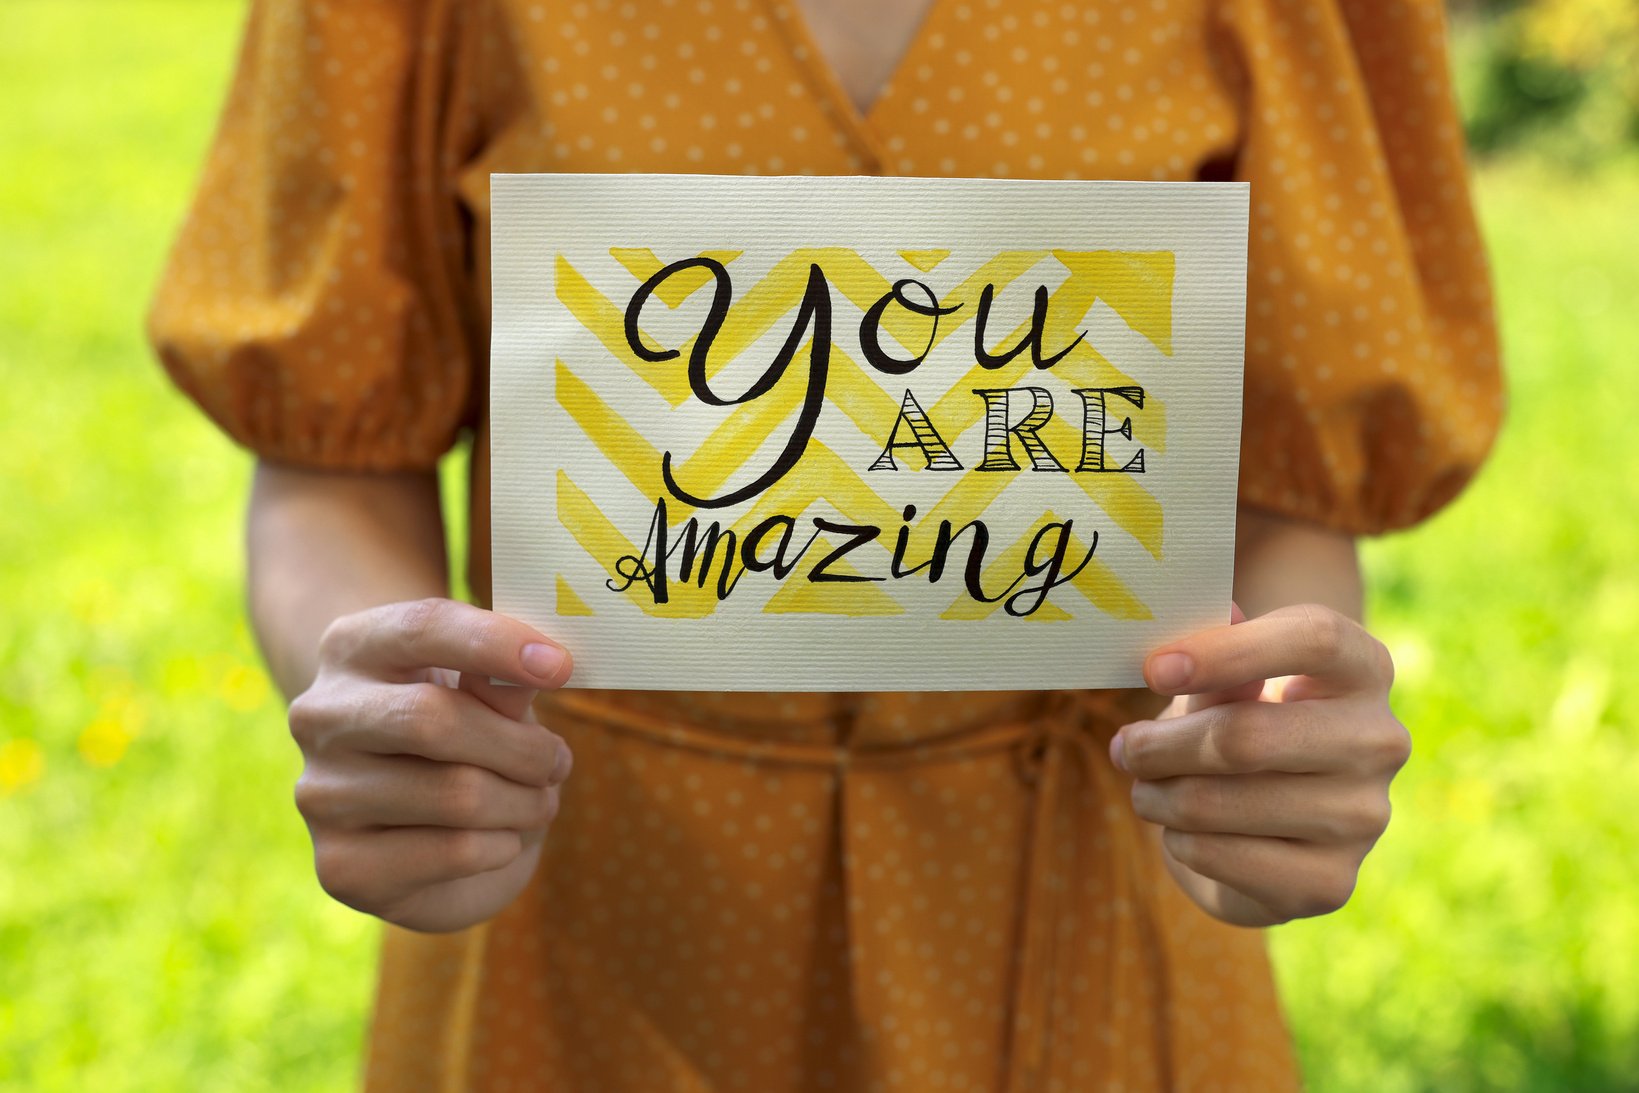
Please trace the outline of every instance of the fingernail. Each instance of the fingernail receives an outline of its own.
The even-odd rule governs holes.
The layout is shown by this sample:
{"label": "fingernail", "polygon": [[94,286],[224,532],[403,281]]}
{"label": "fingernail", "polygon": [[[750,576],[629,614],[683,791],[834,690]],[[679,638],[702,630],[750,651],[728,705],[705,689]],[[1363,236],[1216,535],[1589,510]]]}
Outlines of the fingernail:
{"label": "fingernail", "polygon": [[566,744],[559,742],[556,746],[555,762],[549,777],[549,783],[555,785],[562,782],[566,778],[570,768],[571,754]]}
{"label": "fingernail", "polygon": [[1163,689],[1172,690],[1186,686],[1193,672],[1194,665],[1191,657],[1183,653],[1175,652],[1165,654],[1155,659],[1151,668],[1151,676],[1155,684]]}
{"label": "fingernail", "polygon": [[557,646],[540,643],[531,643],[524,646],[521,652],[521,660],[524,667],[532,674],[544,681],[550,681],[556,678],[561,670],[566,658],[566,652]]}
{"label": "fingernail", "polygon": [[1124,740],[1122,732],[1118,732],[1112,739],[1110,747],[1110,755],[1112,762],[1118,770],[1126,772],[1124,757]]}

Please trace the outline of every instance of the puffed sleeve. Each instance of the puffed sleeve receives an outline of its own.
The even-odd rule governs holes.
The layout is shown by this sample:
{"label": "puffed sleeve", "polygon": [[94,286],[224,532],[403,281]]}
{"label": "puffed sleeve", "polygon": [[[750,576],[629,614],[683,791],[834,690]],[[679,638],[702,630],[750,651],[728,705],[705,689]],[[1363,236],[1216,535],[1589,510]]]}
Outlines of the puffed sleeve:
{"label": "puffed sleeve", "polygon": [[1440,0],[1224,0],[1217,22],[1228,70],[1240,85],[1243,131],[1234,175],[1251,183],[1245,406],[1240,499],[1250,505],[1355,534],[1378,533],[1414,524],[1453,499],[1470,479],[1493,443],[1504,404],[1488,272],[1468,193],[1463,141],[1448,74],[1444,21]]}
{"label": "puffed sleeve", "polygon": [[471,408],[472,351],[481,329],[472,311],[467,239],[448,178],[450,165],[470,139],[456,95],[460,63],[459,4],[402,0],[254,0],[231,87],[198,189],[148,310],[148,336],[170,376],[227,434],[270,460],[317,468],[387,471],[430,468],[453,443]]}

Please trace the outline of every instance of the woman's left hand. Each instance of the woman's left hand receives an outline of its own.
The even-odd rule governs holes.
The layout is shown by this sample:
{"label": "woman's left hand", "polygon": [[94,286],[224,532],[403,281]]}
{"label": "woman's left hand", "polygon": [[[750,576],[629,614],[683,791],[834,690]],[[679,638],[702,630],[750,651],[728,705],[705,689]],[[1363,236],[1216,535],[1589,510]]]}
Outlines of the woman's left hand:
{"label": "woman's left hand", "polygon": [[1265,926],[1337,910],[1352,896],[1361,862],[1385,829],[1390,816],[1389,784],[1410,755],[1410,735],[1388,708],[1393,666],[1388,650],[1355,621],[1329,608],[1308,604],[1277,609],[1247,622],[1236,608],[1234,623],[1161,646],[1145,660],[1145,679],[1153,691],[1176,699],[1158,719],[1127,724],[1111,741],[1112,760],[1136,779],[1131,794],[1137,815],[1158,825],[1168,866],[1192,899],[1215,917],[1236,925]]}

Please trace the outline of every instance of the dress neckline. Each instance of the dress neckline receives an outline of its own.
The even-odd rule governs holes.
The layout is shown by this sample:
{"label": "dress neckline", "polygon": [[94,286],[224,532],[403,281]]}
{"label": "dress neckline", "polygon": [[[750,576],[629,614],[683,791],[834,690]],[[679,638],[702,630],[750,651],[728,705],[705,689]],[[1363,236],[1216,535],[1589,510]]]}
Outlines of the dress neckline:
{"label": "dress neckline", "polygon": [[871,170],[878,171],[889,161],[880,124],[882,109],[900,95],[901,75],[910,69],[930,47],[929,42],[946,6],[944,0],[931,0],[897,60],[867,106],[862,110],[844,86],[836,68],[818,45],[818,40],[798,0],[765,0],[794,60],[810,77],[840,125],[862,154]]}

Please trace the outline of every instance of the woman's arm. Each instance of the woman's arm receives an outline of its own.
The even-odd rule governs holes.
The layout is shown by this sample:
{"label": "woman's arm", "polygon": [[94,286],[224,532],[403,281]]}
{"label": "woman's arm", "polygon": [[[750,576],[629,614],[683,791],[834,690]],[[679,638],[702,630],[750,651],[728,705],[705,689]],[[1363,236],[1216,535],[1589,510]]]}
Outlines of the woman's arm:
{"label": "woman's arm", "polygon": [[1361,627],[1362,586],[1352,537],[1243,508],[1237,534],[1236,623],[1166,645],[1147,658],[1145,671],[1152,690],[1177,697],[1160,719],[1126,726],[1112,742],[1112,758],[1135,777],[1133,800],[1138,815],[1149,821],[1170,872],[1196,903],[1223,921],[1256,927],[1334,911],[1352,895],[1361,862],[1383,832],[1389,817],[1388,784],[1409,756],[1410,737],[1388,708],[1392,663],[1385,648]]}
{"label": "woman's arm", "polygon": [[512,901],[532,874],[573,760],[563,740],[534,722],[529,705],[538,690],[562,685],[572,668],[566,651],[521,622],[445,598],[446,564],[436,480],[430,475],[336,474],[263,465],[257,467],[248,520],[250,605],[254,625],[271,670],[290,701],[290,729],[305,758],[295,800],[311,832],[320,885],[341,903],[423,932],[455,930],[484,921]]}
{"label": "woman's arm", "polygon": [[345,615],[380,605],[447,595],[447,559],[437,480],[433,474],[351,474],[297,470],[263,462],[256,467],[247,522],[249,605],[253,627],[275,680],[289,700],[309,688],[318,674],[320,638],[333,621]]}
{"label": "woman's arm", "polygon": [[1281,607],[1309,603],[1326,606],[1358,622],[1363,620],[1363,587],[1354,537],[1244,507],[1238,511],[1234,584],[1234,600],[1248,616],[1255,617]]}

